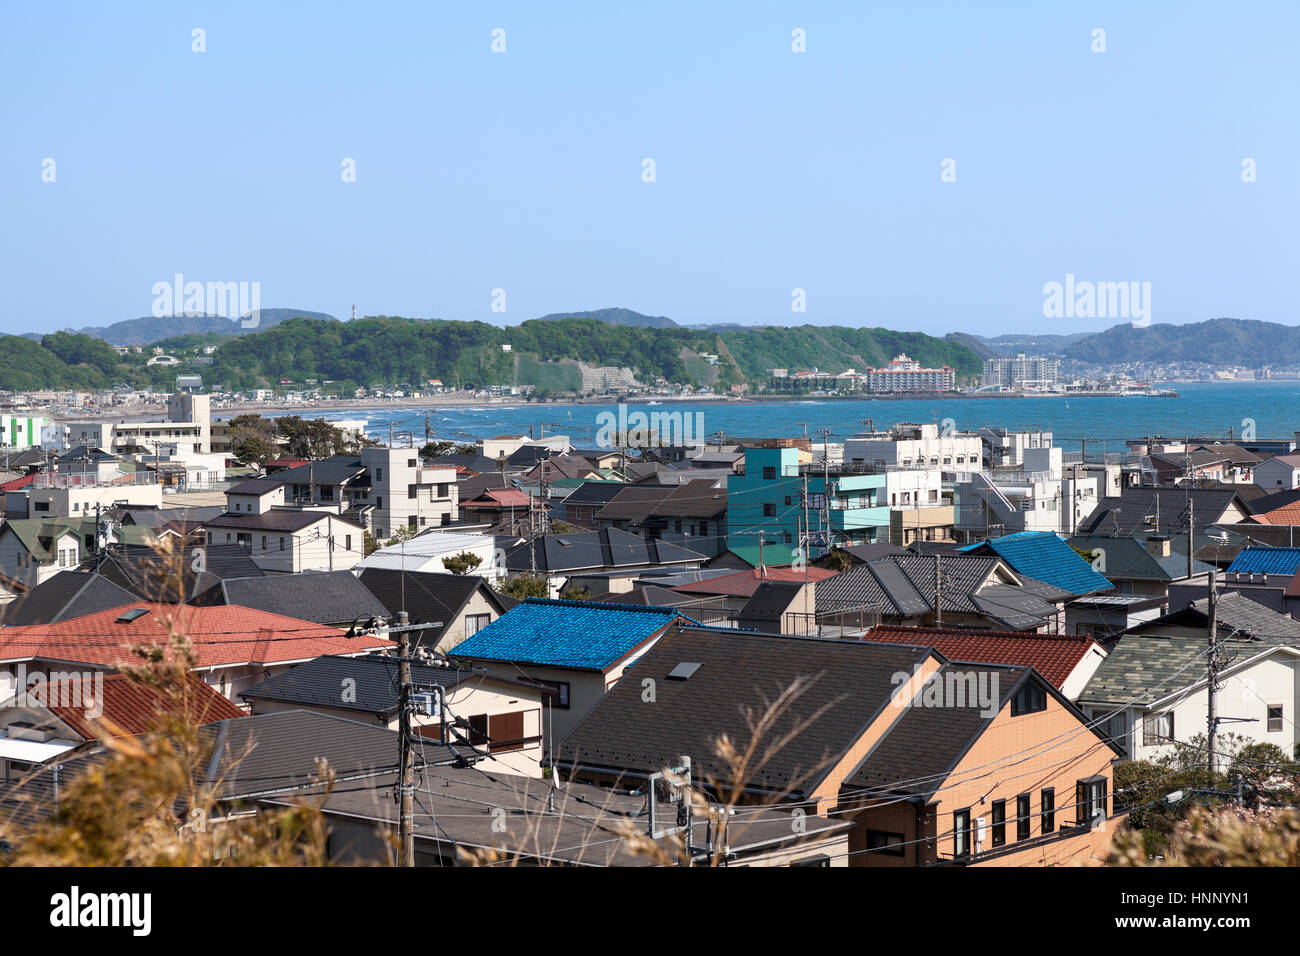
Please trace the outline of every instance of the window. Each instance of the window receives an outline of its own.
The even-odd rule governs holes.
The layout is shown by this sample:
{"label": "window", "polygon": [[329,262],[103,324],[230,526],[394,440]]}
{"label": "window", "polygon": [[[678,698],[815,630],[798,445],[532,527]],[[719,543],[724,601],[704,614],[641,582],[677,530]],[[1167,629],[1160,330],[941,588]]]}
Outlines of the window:
{"label": "window", "polygon": [[784,504],[787,508],[792,505],[792,496],[784,496]]}
{"label": "window", "polygon": [[866,835],[867,847],[868,851],[875,852],[882,855],[902,857],[905,855],[905,838],[903,834],[868,829]]}
{"label": "window", "polygon": [[776,477],[776,468],[773,466],[764,466],[762,470],[762,476],[763,480],[774,480]]}
{"label": "window", "polygon": [[417,459],[408,459],[407,466],[409,468],[413,468],[417,467]]}
{"label": "window", "polygon": [[285,537],[281,536],[279,538],[279,550],[284,552],[285,548]]}
{"label": "window", "polygon": [[415,499],[417,496],[417,484],[408,484],[408,499]]}
{"label": "window", "polygon": [[267,536],[263,535],[261,538],[261,549],[265,552],[267,549],[267,540],[268,542]]}
{"label": "window", "polygon": [[971,817],[969,808],[954,811],[954,856],[959,858],[969,856],[971,851]]}
{"label": "window", "polygon": [[376,468],[376,482],[382,482],[383,478],[383,473],[382,468]]}
{"label": "window", "polygon": [[1146,715],[1143,720],[1143,744],[1149,746],[1155,746],[1172,742],[1174,738],[1174,713],[1170,711],[1162,714]]}
{"label": "window", "polygon": [[438,483],[436,487],[436,497],[439,499],[444,499],[448,497],[448,483]]}
{"label": "window", "polygon": [[491,614],[475,614],[466,616],[465,635],[467,638],[475,634],[491,622]]}
{"label": "window", "polygon": [[705,521],[701,521],[699,527],[699,535],[704,536],[708,534],[708,522]]}
{"label": "window", "polygon": [[570,686],[568,682],[536,681],[543,686],[543,702],[557,709],[567,710],[570,706]]}
{"label": "window", "polygon": [[1267,731],[1271,733],[1274,732],[1281,732],[1283,729],[1283,705],[1267,705]]}
{"label": "window", "polygon": [[1030,713],[1040,712],[1046,709],[1046,691],[1042,686],[1030,680],[1016,692],[1011,705],[1011,716],[1014,717]]}
{"label": "window", "polygon": [[997,847],[1005,845],[1006,841],[1006,801],[1001,799],[993,802],[991,812],[992,846]]}
{"label": "window", "polygon": [[1107,782],[1105,777],[1095,776],[1077,782],[1076,788],[1077,824],[1088,825],[1099,813],[1103,818],[1107,812]]}
{"label": "window", "polygon": [[1055,831],[1055,793],[1054,788],[1044,788],[1041,792],[1041,803],[1040,807],[1042,823],[1042,831],[1045,835]]}
{"label": "window", "polygon": [[521,750],[524,746],[524,711],[506,714],[491,715],[488,720],[489,751],[494,753]]}
{"label": "window", "polygon": [[383,509],[383,496],[376,496],[376,509]]}
{"label": "window", "polygon": [[1029,793],[1022,793],[1017,796],[1017,840],[1024,840],[1030,838],[1031,820],[1031,798]]}
{"label": "window", "polygon": [[791,867],[814,868],[831,867],[831,860],[829,856],[822,854],[795,861],[790,864]]}
{"label": "window", "polygon": [[787,532],[784,535],[784,543],[789,544],[793,543],[793,538],[791,533]]}
{"label": "window", "polygon": [[763,503],[763,517],[774,517],[776,513],[776,505],[773,503]]}

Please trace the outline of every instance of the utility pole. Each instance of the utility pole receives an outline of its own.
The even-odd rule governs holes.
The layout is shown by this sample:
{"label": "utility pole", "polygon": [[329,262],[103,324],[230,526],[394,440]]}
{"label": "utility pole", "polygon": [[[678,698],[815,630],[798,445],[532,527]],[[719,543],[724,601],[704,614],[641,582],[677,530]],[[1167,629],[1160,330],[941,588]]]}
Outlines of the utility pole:
{"label": "utility pole", "polygon": [[399,711],[399,753],[400,761],[399,794],[400,807],[399,816],[399,867],[414,867],[414,836],[412,827],[414,780],[412,762],[413,754],[411,744],[411,676],[409,653],[409,630],[405,629],[409,621],[409,614],[405,611],[399,611],[397,620],[402,628],[398,633],[399,677],[398,697]]}
{"label": "utility pole", "polygon": [[1208,620],[1208,632],[1209,654],[1207,669],[1207,694],[1208,698],[1207,719],[1207,744],[1208,766],[1211,776],[1216,770],[1216,751],[1215,740],[1217,727],[1216,700],[1216,684],[1218,673],[1217,642],[1217,614],[1216,571],[1210,570],[1209,575]]}
{"label": "utility pole", "polygon": [[803,524],[803,535],[804,559],[807,563],[811,546],[809,519],[809,508],[807,484],[807,474],[801,474],[802,488]]}
{"label": "utility pole", "polygon": [[824,546],[828,551],[831,542],[830,507],[828,438],[832,433],[830,429],[822,427],[816,432],[822,440],[823,448],[823,524]]}
{"label": "utility pole", "polygon": [[1195,526],[1194,519],[1194,503],[1189,496],[1188,503],[1187,560],[1187,575],[1189,582],[1193,574],[1194,564],[1194,530]]}

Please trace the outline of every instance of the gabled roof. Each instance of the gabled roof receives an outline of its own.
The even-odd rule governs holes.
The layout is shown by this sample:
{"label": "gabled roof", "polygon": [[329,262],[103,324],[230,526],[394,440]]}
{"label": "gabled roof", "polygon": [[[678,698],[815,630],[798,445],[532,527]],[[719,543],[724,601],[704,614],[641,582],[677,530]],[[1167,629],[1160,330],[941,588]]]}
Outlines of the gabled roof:
{"label": "gabled roof", "polygon": [[620,481],[587,480],[583,482],[570,494],[563,500],[566,508],[573,505],[584,506],[603,506],[629,486],[625,483]]}
{"label": "gabled roof", "polygon": [[383,568],[365,568],[359,575],[359,583],[371,592],[390,618],[395,618],[398,612],[406,610],[411,624],[442,622],[443,627],[420,632],[420,642],[437,642],[445,628],[457,620],[473,596],[479,595],[502,614],[517,602],[499,594],[480,575],[406,571]]}
{"label": "gabled roof", "polygon": [[767,581],[804,583],[821,581],[835,576],[836,572],[822,568],[809,566],[803,569],[766,567],[743,570],[673,587],[676,591],[686,594],[722,595],[742,597],[751,597],[763,583]]}
{"label": "gabled roof", "polygon": [[[106,723],[87,716],[87,708],[79,703],[75,706],[47,705],[50,711],[87,741],[99,739],[103,735],[136,735],[158,730],[160,714],[174,712],[178,699],[163,693],[157,688],[120,674],[109,674],[102,677],[102,695],[97,695],[94,708],[100,710]],[[185,711],[198,724],[219,720],[241,718],[245,715],[235,704],[198,678],[190,675],[187,681]],[[77,699],[76,694],[68,695],[64,684],[49,684],[46,700],[55,701]],[[93,692],[98,689],[87,683],[85,687]]]}
{"label": "gabled roof", "polygon": [[529,598],[452,649],[449,656],[463,660],[496,660],[577,669],[603,671],[624,658],[677,620],[685,619],[677,609]]}
{"label": "gabled roof", "polygon": [[1149,704],[1204,678],[1206,674],[1206,640],[1200,636],[1158,635],[1126,635],[1109,648],[1108,658],[1099,665],[1080,696],[1079,701],[1106,702],[1132,702],[1138,705]]}
{"label": "gabled roof", "polygon": [[1300,548],[1254,548],[1248,547],[1241,550],[1228,568],[1226,573],[1256,573],[1293,575],[1300,567]]}
{"label": "gabled roof", "polygon": [[[1224,640],[1243,638],[1259,641],[1293,644],[1300,644],[1300,621],[1279,613],[1235,591],[1229,591],[1218,594],[1216,613],[1218,636]],[[1185,621],[1194,614],[1208,625],[1208,596],[1182,611],[1174,612],[1151,623]]]}
{"label": "gabled roof", "polygon": [[263,572],[242,548],[234,544],[220,544],[206,545],[199,539],[183,539],[170,554],[150,546],[125,544],[111,546],[105,553],[97,568],[98,573],[131,592],[139,599],[179,603],[192,598],[214,586],[223,578],[261,576]]}
{"label": "gabled roof", "polygon": [[[1092,513],[1080,522],[1078,532],[1125,536],[1140,532],[1154,531],[1163,534],[1185,533],[1188,502],[1193,505],[1197,531],[1203,531],[1206,526],[1220,523],[1235,505],[1247,514],[1250,510],[1236,491],[1229,488],[1125,488],[1119,497],[1104,497]],[[1158,515],[1158,528],[1152,525]]]}
{"label": "gabled roof", "polygon": [[0,609],[0,626],[15,626],[45,624],[119,606],[137,600],[135,595],[94,572],[61,571]]}
{"label": "gabled roof", "polygon": [[945,628],[879,626],[868,632],[861,640],[933,647],[951,661],[965,661],[1033,668],[1059,689],[1088,653],[1100,645],[1088,635],[1061,635],[1037,636],[1014,632]]}
{"label": "gabled roof", "polygon": [[[755,732],[746,715],[752,710],[759,715],[797,680],[805,687],[776,718],[763,740],[790,739],[752,772],[745,784],[754,789],[799,798],[814,790],[836,762],[859,740],[874,717],[888,706],[896,673],[907,672],[933,654],[929,649],[843,641],[763,635],[745,631],[684,626],[673,628],[636,662],[632,677],[621,680],[556,748],[555,763],[640,777],[676,764],[683,753],[691,756],[694,775],[703,782],[733,783],[731,767],[717,754],[717,740],[725,735],[742,752],[751,744]],[[644,677],[655,681],[655,704],[647,705],[642,698]],[[669,677],[683,664],[700,665],[684,679]],[[805,720],[812,723],[794,733]]]}
{"label": "gabled roof", "polygon": [[[191,641],[198,669],[243,664],[271,664],[305,660],[325,654],[346,654],[393,647],[391,640],[370,636],[347,638],[343,630],[266,612],[235,606],[206,607],[138,602],[47,625],[0,628],[0,661],[44,660],[77,662],[112,668],[138,660],[128,649],[128,644],[165,646],[173,633],[185,633]],[[127,612],[144,611],[136,617]]]}
{"label": "gabled roof", "polygon": [[534,568],[540,572],[554,574],[586,570],[611,569],[652,565],[680,564],[703,561],[705,556],[664,540],[648,541],[634,534],[612,528],[605,528],[598,531],[546,534],[505,548],[507,567],[513,571],[528,571]]}
{"label": "gabled roof", "polygon": [[323,460],[311,462],[277,472],[274,478],[286,483],[305,485],[313,483],[320,484],[343,484],[363,474],[366,470],[362,464],[360,456],[354,455],[335,455]]}
{"label": "gabled roof", "polygon": [[282,473],[272,478],[254,478],[241,482],[226,490],[226,495],[250,495],[261,496],[275,491],[284,487],[287,482]]}
{"label": "gabled roof", "polygon": [[1051,532],[1019,532],[998,537],[961,549],[969,553],[986,553],[990,551],[1004,559],[1016,572],[1058,587],[1076,597],[1113,589],[1112,583],[1099,573],[1061,538]]}
{"label": "gabled roof", "polygon": [[1293,526],[1300,525],[1300,502],[1293,502],[1264,510],[1256,504],[1256,510],[1249,520],[1262,524],[1270,525]]}
{"label": "gabled roof", "polygon": [[[257,514],[226,514],[207,522],[207,527],[251,531],[263,531],[284,533],[298,532],[328,518],[346,524],[355,524],[331,512],[304,510],[275,509]],[[363,529],[358,525],[354,525],[359,533]]]}
{"label": "gabled roof", "polygon": [[322,624],[349,625],[358,619],[387,618],[390,613],[369,589],[349,570],[267,575],[226,579],[191,600],[191,603],[207,606],[236,605]]}
{"label": "gabled roof", "polygon": [[[357,657],[324,656],[296,665],[285,672],[240,693],[244,700],[266,700],[308,707],[316,706],[361,712],[386,720],[398,713],[399,663],[396,657],[366,655]],[[493,678],[485,678],[482,672],[412,663],[410,668],[412,684],[421,687],[436,685],[448,690],[469,681],[477,685],[486,680],[499,681]],[[339,689],[348,685],[353,691],[344,699]]]}
{"label": "gabled roof", "polygon": [[[1106,573],[1111,580],[1149,580],[1166,582],[1185,579],[1188,575],[1186,553],[1171,549],[1169,556],[1156,556],[1139,539],[1095,534],[1075,536],[1069,539],[1069,544],[1086,552],[1104,551]],[[1192,575],[1212,570],[1215,566],[1193,558]]]}

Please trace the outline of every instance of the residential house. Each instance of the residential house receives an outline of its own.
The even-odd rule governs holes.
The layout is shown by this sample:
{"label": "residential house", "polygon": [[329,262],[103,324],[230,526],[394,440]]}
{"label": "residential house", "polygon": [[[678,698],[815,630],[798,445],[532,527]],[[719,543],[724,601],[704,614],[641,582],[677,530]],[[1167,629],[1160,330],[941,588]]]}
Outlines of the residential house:
{"label": "residential house", "polygon": [[136,600],[138,596],[96,573],[65,569],[0,608],[0,626],[14,626],[45,624],[121,606]]}
{"label": "residential house", "polygon": [[590,527],[595,525],[595,515],[627,486],[623,481],[600,481],[586,480],[577,489],[566,495],[559,509],[559,517],[564,521]]}
{"label": "residential house", "polygon": [[1300,489],[1300,454],[1287,454],[1268,458],[1255,466],[1254,483],[1259,487],[1269,491]]}
{"label": "residential house", "polygon": [[1089,555],[1093,567],[1113,583],[1115,594],[1167,599],[1170,587],[1192,580],[1214,567],[1194,557],[1189,561],[1183,540],[1183,551],[1175,550],[1168,535],[1150,533],[1144,539],[1097,534],[1077,535],[1067,540],[1070,547]]}
{"label": "residential house", "polygon": [[260,514],[286,504],[286,481],[278,478],[254,478],[239,483],[226,490],[227,510],[232,513],[241,514]]}
{"label": "residential house", "polygon": [[359,525],[327,511],[277,509],[257,514],[227,514],[206,523],[207,545],[232,544],[241,546],[262,571],[288,573],[312,570],[347,570],[358,564],[364,556],[365,530]]}
{"label": "residential house", "polygon": [[[822,628],[839,628],[853,631],[882,624],[910,626],[951,626],[1062,634],[1065,627],[1065,606],[1073,597],[1068,591],[1018,574],[998,556],[891,555],[841,573],[820,583],[817,589],[817,618]],[[936,596],[941,613],[938,620],[935,613]]]}
{"label": "residential house", "polygon": [[[446,745],[462,744],[485,751],[488,757],[476,764],[481,770],[540,777],[544,688],[523,680],[492,677],[481,672],[413,663],[410,676],[415,693],[437,692],[443,700],[443,712],[431,715],[418,710],[411,718],[413,730],[423,739]],[[390,730],[399,730],[398,661],[391,657],[371,655],[356,657],[324,656],[298,665],[239,694],[254,715],[302,708],[349,719],[376,722]]]}
{"label": "residential house", "polygon": [[1113,584],[1059,536],[1050,532],[1022,532],[993,538],[962,548],[959,552],[977,555],[995,555],[1003,560],[1018,574],[1046,583],[1065,591],[1076,597],[1112,590]]}
{"label": "residential house", "polygon": [[[1082,713],[1032,668],[952,663],[930,647],[778,636],[675,625],[636,663],[635,680],[622,681],[559,743],[554,756],[556,772],[571,782],[643,789],[650,775],[689,760],[690,779],[716,799],[740,803],[728,825],[728,840],[753,808],[830,816],[853,821],[848,857],[850,865],[1045,865],[1100,861],[1117,821],[1110,807],[1111,765],[1118,753],[1089,728]],[[747,770],[728,754],[763,753]],[[990,821],[994,807],[1013,811]]]}
{"label": "residential house", "polygon": [[[1093,676],[1078,701],[1107,736],[1119,743],[1132,760],[1154,759],[1169,753],[1177,743],[1186,744],[1207,732],[1208,710],[1207,674],[1208,622],[1207,600],[1140,625],[1108,648],[1109,655]],[[1273,743],[1290,755],[1300,739],[1296,729],[1296,708],[1300,698],[1300,624],[1231,591],[1219,596],[1217,631],[1222,650],[1216,698],[1216,715],[1224,721],[1217,734],[1233,733],[1257,743]]]}
{"label": "residential house", "polygon": [[663,540],[649,541],[636,535],[610,528],[605,528],[598,531],[544,534],[506,547],[504,556],[507,569],[514,574],[536,574],[546,577],[552,594],[556,594],[568,587],[586,587],[593,596],[623,593],[632,590],[633,582],[645,571],[654,567],[696,568],[705,560],[703,555]]}
{"label": "residential house", "polygon": [[496,580],[506,574],[505,551],[507,547],[518,544],[520,540],[516,535],[496,536],[487,534],[445,531],[430,531],[376,550],[362,560],[356,567],[358,574],[370,569],[403,570],[411,572],[447,573],[444,561],[462,554],[469,554],[479,558],[479,564],[473,567],[470,574]]}
{"label": "residential house", "polygon": [[94,571],[107,580],[131,592],[134,600],[158,601],[164,603],[185,603],[227,578],[260,576],[263,572],[243,548],[235,544],[208,544],[201,540],[185,539],[172,546],[112,545],[97,555]]}
{"label": "residential house", "polygon": [[547,735],[554,733],[557,740],[568,734],[577,722],[676,621],[691,620],[674,609],[529,598],[452,649],[449,656],[459,665],[485,671],[490,676],[534,681],[548,689]]}
{"label": "residential house", "polygon": [[229,698],[296,663],[326,654],[360,654],[395,646],[385,638],[366,635],[349,637],[340,629],[237,606],[202,607],[144,602],[135,603],[49,624],[0,628],[0,700],[15,692],[21,670],[79,665],[93,671],[109,671],[140,660],[128,647],[167,646],[174,634],[188,635],[196,659],[191,671]]}
{"label": "residential house", "polygon": [[625,485],[620,492],[594,515],[598,527],[610,527],[633,532],[651,540],[663,540],[680,545],[703,555],[712,556],[725,549],[727,538],[727,491],[708,479],[696,479],[674,485],[656,484]]}

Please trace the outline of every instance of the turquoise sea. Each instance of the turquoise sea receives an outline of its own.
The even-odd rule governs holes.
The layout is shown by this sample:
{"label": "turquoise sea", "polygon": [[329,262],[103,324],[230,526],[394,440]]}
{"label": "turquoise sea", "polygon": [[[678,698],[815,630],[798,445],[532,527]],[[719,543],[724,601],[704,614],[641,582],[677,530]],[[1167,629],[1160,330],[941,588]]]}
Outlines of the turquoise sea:
{"label": "turquoise sea", "polygon": [[[970,398],[903,400],[794,400],[775,402],[709,403],[668,401],[651,407],[637,400],[626,405],[629,415],[638,411],[699,413],[703,434],[751,438],[804,435],[804,429],[815,442],[818,428],[830,428],[834,442],[866,429],[869,418],[878,429],[903,421],[943,424],[946,418],[959,430],[990,426],[1052,430],[1058,446],[1075,451],[1086,438],[1091,452],[1100,444],[1108,451],[1122,451],[1124,440],[1152,435],[1240,437],[1252,425],[1258,438],[1292,438],[1300,425],[1300,383],[1294,382],[1176,383],[1177,398]],[[435,439],[463,442],[503,434],[539,433],[544,424],[547,433],[567,433],[575,445],[591,447],[602,422],[601,413],[617,412],[618,405],[523,405],[471,406],[427,409]],[[329,417],[365,418],[370,436],[387,442],[390,422],[396,431],[412,431],[416,445],[423,444],[426,408],[395,407],[378,410],[335,411]]]}

